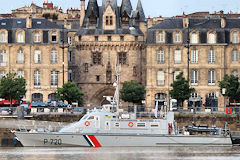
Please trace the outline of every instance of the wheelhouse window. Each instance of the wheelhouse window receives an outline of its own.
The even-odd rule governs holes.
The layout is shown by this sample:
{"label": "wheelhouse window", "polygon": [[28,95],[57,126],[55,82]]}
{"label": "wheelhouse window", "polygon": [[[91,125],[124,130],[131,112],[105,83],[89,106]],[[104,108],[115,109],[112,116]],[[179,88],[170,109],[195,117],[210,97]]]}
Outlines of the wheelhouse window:
{"label": "wheelhouse window", "polygon": [[35,50],[34,53],[34,63],[36,64],[40,64],[41,62],[41,51],[39,50]]}
{"label": "wheelhouse window", "polygon": [[19,64],[23,64],[24,62],[24,51],[20,49],[17,51],[17,63]]}
{"label": "wheelhouse window", "polygon": [[215,51],[212,49],[210,49],[208,53],[208,63],[214,64],[215,62]]}
{"label": "wheelhouse window", "polygon": [[164,51],[163,50],[159,50],[158,52],[157,50],[157,63],[159,64],[164,63]]}
{"label": "wheelhouse window", "polygon": [[57,64],[58,59],[58,55],[56,50],[52,50],[51,53],[51,64]]}
{"label": "wheelhouse window", "polygon": [[215,77],[216,75],[215,70],[212,70],[208,71],[208,85],[215,85],[216,78]]}
{"label": "wheelhouse window", "polygon": [[40,71],[39,70],[35,70],[34,73],[34,87],[37,88],[41,86],[41,78]]}
{"label": "wheelhouse window", "polygon": [[6,66],[6,50],[0,50],[0,66]]}
{"label": "wheelhouse window", "polygon": [[54,88],[58,86],[58,71],[51,71],[51,87],[55,87]]}
{"label": "wheelhouse window", "polygon": [[237,50],[233,50],[232,53],[232,62],[238,62],[238,51]]}

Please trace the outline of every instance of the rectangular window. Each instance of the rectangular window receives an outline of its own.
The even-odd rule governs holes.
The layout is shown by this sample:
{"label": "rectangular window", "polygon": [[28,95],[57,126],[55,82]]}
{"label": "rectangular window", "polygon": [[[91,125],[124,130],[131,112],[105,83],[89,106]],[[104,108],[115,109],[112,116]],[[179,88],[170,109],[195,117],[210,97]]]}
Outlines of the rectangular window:
{"label": "rectangular window", "polygon": [[215,70],[211,70],[209,71],[208,72],[208,85],[215,85],[215,79],[216,81],[215,75],[216,77]]}
{"label": "rectangular window", "polygon": [[157,74],[157,85],[164,85],[164,79],[165,81],[164,72],[162,71],[158,71]]}
{"label": "rectangular window", "polygon": [[2,79],[5,75],[6,77],[6,72],[2,70],[0,72],[0,79]]}
{"label": "rectangular window", "polygon": [[158,52],[157,50],[157,63],[159,64],[164,63],[164,51],[163,50],[159,50]]}
{"label": "rectangular window", "polygon": [[0,42],[6,42],[6,35],[4,31],[3,30],[0,34]]}
{"label": "rectangular window", "polygon": [[194,49],[196,50],[191,50],[191,63],[193,64],[197,64],[198,62],[198,50]]}
{"label": "rectangular window", "polygon": [[127,64],[127,53],[123,52],[119,53],[118,54],[118,63],[123,65],[126,64]]}
{"label": "rectangular window", "polygon": [[41,41],[40,37],[40,33],[39,32],[35,32],[34,37],[34,42],[36,43]]}
{"label": "rectangular window", "polygon": [[175,42],[181,42],[181,39],[180,32],[176,32],[175,35]]}
{"label": "rectangular window", "polygon": [[68,61],[71,62],[72,62],[72,51],[69,51],[68,54]]}
{"label": "rectangular window", "polygon": [[85,67],[84,71],[87,72],[88,72],[88,63],[85,63],[84,66]]}
{"label": "rectangular window", "polygon": [[124,41],[124,36],[120,36],[120,41]]}
{"label": "rectangular window", "polygon": [[23,34],[22,30],[21,32],[18,32],[17,35],[17,42],[19,43],[23,43],[24,41]]}
{"label": "rectangular window", "polygon": [[233,50],[232,53],[232,62],[238,62],[238,51],[237,50]]}
{"label": "rectangular window", "polygon": [[209,43],[211,44],[215,43],[215,34],[213,33],[209,33]]}
{"label": "rectangular window", "polygon": [[176,64],[180,64],[181,62],[181,50],[175,50],[174,55],[174,63]]}
{"label": "rectangular window", "polygon": [[0,50],[0,66],[6,66],[6,50]]}
{"label": "rectangular window", "polygon": [[99,40],[97,35],[96,37],[95,35],[95,41],[98,41]]}
{"label": "rectangular window", "polygon": [[97,64],[98,65],[102,64],[102,54],[99,52],[93,52],[92,55],[93,64]]}
{"label": "rectangular window", "polygon": [[58,85],[58,72],[56,71],[51,71],[51,87],[56,88]]}
{"label": "rectangular window", "polygon": [[110,36],[108,36],[108,41],[111,41],[112,39],[112,37]]}
{"label": "rectangular window", "polygon": [[41,51],[39,50],[35,50],[34,53],[34,63],[36,64],[40,64],[41,62]]}
{"label": "rectangular window", "polygon": [[198,85],[198,71],[196,70],[192,70],[191,73],[191,85]]}
{"label": "rectangular window", "polygon": [[72,70],[68,70],[68,81],[72,82],[73,79],[73,75]]}
{"label": "rectangular window", "polygon": [[176,81],[176,77],[180,74],[181,71],[175,71],[174,74],[174,81]]}
{"label": "rectangular window", "polygon": [[211,49],[210,51],[209,49],[208,56],[208,63],[214,64],[215,62],[215,53],[213,49]]}
{"label": "rectangular window", "polygon": [[41,77],[40,72],[41,71],[37,70],[35,71],[34,72],[34,86],[35,88],[39,88],[41,85],[40,80],[41,82]]}
{"label": "rectangular window", "polygon": [[158,33],[158,40],[159,42],[163,42],[164,40],[164,35],[162,31]]}
{"label": "rectangular window", "polygon": [[81,41],[82,40],[82,36],[78,36],[79,41]]}
{"label": "rectangular window", "polygon": [[68,37],[68,44],[71,45],[72,45],[72,37]]}
{"label": "rectangular window", "polygon": [[23,64],[24,62],[24,54],[23,50],[18,50],[17,53],[17,63],[19,64]]}
{"label": "rectangular window", "polygon": [[146,123],[140,122],[138,122],[137,125],[137,127],[145,127],[146,125]]}
{"label": "rectangular window", "polygon": [[51,40],[52,42],[56,42],[57,40],[57,33],[56,32],[52,32],[51,36]]}
{"label": "rectangular window", "polygon": [[98,75],[97,74],[96,79],[97,82],[100,81],[100,76]]}
{"label": "rectangular window", "polygon": [[106,25],[113,25],[113,16],[106,16]]}
{"label": "rectangular window", "polygon": [[238,43],[238,32],[233,32],[232,37],[232,43]]}
{"label": "rectangular window", "polygon": [[135,41],[138,41],[138,36],[135,36]]}
{"label": "rectangular window", "polygon": [[24,71],[20,70],[17,72],[17,77],[20,78],[24,78]]}
{"label": "rectangular window", "polygon": [[56,50],[52,50],[51,53],[51,64],[57,64],[57,59],[58,55],[57,57],[57,51]]}
{"label": "rectangular window", "polygon": [[191,38],[191,43],[195,44],[198,43],[198,34],[196,33],[192,33]]}

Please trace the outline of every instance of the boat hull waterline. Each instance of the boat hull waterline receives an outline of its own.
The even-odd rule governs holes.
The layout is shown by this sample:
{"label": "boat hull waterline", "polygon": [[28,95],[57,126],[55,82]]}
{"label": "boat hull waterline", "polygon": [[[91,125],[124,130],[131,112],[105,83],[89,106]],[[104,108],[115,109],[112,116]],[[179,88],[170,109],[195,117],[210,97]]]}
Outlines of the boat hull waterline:
{"label": "boat hull waterline", "polygon": [[142,147],[171,146],[183,146],[187,145],[194,146],[204,145],[211,146],[231,146],[232,144],[231,139],[228,135],[227,137],[221,136],[211,136],[177,135],[121,135],[111,134],[113,135],[101,134],[76,134],[54,133],[39,133],[19,132],[15,132],[16,135],[23,145],[25,147],[29,147],[33,146],[38,147],[71,147],[75,146],[84,147]]}

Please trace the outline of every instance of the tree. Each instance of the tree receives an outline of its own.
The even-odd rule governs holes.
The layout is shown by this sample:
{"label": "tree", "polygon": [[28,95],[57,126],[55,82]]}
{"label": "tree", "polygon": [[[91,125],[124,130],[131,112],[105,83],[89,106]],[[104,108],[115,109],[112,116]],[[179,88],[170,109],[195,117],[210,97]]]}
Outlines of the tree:
{"label": "tree", "polygon": [[20,101],[23,97],[24,97],[27,90],[26,89],[26,82],[24,78],[16,78],[16,74],[14,73],[8,73],[7,75],[3,77],[0,81],[0,97],[10,101],[10,107],[12,107],[12,99]]}
{"label": "tree", "polygon": [[83,102],[83,97],[84,93],[80,90],[75,82],[68,82],[64,84],[62,88],[57,88],[57,98],[63,101],[67,100],[68,104],[72,104],[72,102],[79,102],[77,103],[82,104]]}
{"label": "tree", "polygon": [[145,98],[145,95],[146,91],[144,86],[137,83],[137,81],[133,80],[132,81],[124,82],[123,85],[122,89],[120,91],[120,97],[123,101],[127,102],[131,102],[135,104],[140,104],[142,100],[146,99]]}
{"label": "tree", "polygon": [[224,96],[229,98],[233,100],[240,100],[240,87],[239,89],[240,85],[238,79],[239,78],[233,75],[229,76],[230,75],[225,75],[223,80],[221,81],[219,81],[219,86],[222,94],[222,89],[225,88],[226,90],[225,94],[224,95]]}
{"label": "tree", "polygon": [[183,72],[182,72],[176,77],[176,81],[175,81],[170,85],[174,88],[168,92],[171,96],[173,98],[177,100],[177,105],[182,107],[183,105],[184,100],[189,99],[189,98],[191,95],[195,90],[194,88],[190,88],[189,83],[183,76]]}

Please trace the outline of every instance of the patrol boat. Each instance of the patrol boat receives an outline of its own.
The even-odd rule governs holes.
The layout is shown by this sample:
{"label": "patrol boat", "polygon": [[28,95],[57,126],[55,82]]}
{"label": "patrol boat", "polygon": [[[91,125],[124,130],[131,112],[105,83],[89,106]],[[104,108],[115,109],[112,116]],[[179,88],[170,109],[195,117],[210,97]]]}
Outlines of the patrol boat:
{"label": "patrol boat", "polygon": [[117,72],[115,85],[116,89],[114,97],[105,97],[111,102],[111,106],[104,106],[99,109],[95,109],[85,115],[77,122],[68,125],[64,127],[57,132],[41,131],[19,131],[14,133],[23,146],[37,146],[41,147],[45,146],[50,147],[76,146],[85,147],[92,147],[119,146],[123,147],[136,146],[138,147],[143,146],[171,146],[194,145],[223,146],[227,146],[232,145],[230,135],[226,131],[219,128],[214,128],[209,135],[199,136],[201,135],[190,135],[187,129],[183,132],[186,134],[180,134],[177,129],[174,119],[174,112],[162,112],[161,116],[157,119],[137,119],[135,114],[130,114],[130,117],[126,119],[121,118],[119,111],[119,72]]}

